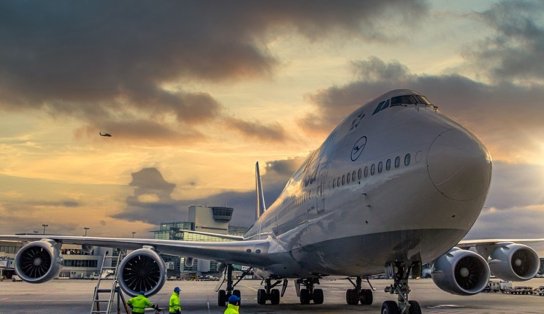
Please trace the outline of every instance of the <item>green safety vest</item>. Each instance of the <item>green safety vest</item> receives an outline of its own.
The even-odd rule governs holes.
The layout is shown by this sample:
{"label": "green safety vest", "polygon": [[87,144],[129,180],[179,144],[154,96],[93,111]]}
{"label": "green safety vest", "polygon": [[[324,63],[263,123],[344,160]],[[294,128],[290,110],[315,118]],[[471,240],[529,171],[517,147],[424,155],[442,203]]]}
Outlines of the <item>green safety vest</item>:
{"label": "green safety vest", "polygon": [[239,314],[239,306],[228,303],[227,308],[224,312],[224,314]]}
{"label": "green safety vest", "polygon": [[144,296],[140,294],[130,299],[129,299],[127,303],[132,306],[132,312],[135,313],[144,313],[146,308],[150,308],[154,305]]}
{"label": "green safety vest", "polygon": [[169,303],[169,313],[176,313],[176,312],[181,310],[181,306],[180,301],[179,294],[175,292],[173,292],[170,298]]}

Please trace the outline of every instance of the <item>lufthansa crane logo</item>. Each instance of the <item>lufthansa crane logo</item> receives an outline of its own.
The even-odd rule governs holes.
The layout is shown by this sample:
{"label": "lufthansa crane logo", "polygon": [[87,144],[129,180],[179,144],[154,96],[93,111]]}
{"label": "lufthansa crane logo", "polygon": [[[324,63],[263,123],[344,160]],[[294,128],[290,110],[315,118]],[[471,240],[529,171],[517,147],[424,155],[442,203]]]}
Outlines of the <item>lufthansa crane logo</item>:
{"label": "lufthansa crane logo", "polygon": [[353,146],[351,153],[351,159],[352,161],[356,161],[359,157],[363,151],[365,147],[367,142],[367,138],[366,136],[362,136],[357,140]]}

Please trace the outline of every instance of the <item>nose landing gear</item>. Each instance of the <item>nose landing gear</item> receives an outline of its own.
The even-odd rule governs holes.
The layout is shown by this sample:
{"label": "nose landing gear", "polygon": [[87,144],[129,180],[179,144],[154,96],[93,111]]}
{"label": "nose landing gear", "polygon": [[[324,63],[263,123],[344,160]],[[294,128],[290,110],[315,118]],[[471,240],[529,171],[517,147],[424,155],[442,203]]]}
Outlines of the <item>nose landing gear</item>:
{"label": "nose landing gear", "polygon": [[390,301],[385,301],[382,305],[381,314],[421,314],[421,307],[417,301],[409,301],[408,298],[410,291],[408,281],[413,265],[407,266],[402,262],[396,262],[389,266],[389,267],[393,274],[394,283],[390,286],[385,288],[385,292],[398,295],[398,302]]}

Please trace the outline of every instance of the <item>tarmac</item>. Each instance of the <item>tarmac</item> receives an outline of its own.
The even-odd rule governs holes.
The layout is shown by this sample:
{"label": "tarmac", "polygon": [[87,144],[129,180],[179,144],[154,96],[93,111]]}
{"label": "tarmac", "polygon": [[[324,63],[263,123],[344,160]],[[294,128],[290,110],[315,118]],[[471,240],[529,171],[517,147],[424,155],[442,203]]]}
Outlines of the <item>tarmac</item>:
{"label": "tarmac", "polygon": [[[6,281],[0,282],[0,314],[10,314],[49,313],[53,314],[76,313],[90,313],[92,294],[97,281],[87,280],[54,280],[43,284],[34,284]],[[345,299],[345,291],[352,286],[346,279],[324,279],[318,287],[324,290],[325,300],[323,305],[301,305],[295,291],[292,279],[280,305],[258,305],[256,301],[257,290],[260,286],[260,280],[242,280],[236,288],[241,290],[242,300],[241,313],[352,313],[356,312],[369,313],[380,313],[382,302],[386,300],[396,300],[396,296],[384,292],[384,287],[391,285],[392,280],[370,280],[375,289],[373,304],[369,306],[357,305],[347,305]],[[483,293],[473,296],[457,296],[442,291],[429,279],[410,280],[411,293],[409,298],[419,301],[424,313],[535,313],[544,314],[544,296],[522,295],[513,295],[497,293]],[[149,299],[155,303],[166,309],[170,294],[175,286],[181,287],[181,300],[183,307],[183,313],[223,313],[224,308],[217,306],[217,294],[214,289],[218,281],[168,281],[160,292]],[[534,288],[544,285],[544,278],[536,278],[527,282],[513,284],[516,286],[530,286]],[[145,313],[154,313],[153,309]],[[104,282],[111,285],[111,280]]]}

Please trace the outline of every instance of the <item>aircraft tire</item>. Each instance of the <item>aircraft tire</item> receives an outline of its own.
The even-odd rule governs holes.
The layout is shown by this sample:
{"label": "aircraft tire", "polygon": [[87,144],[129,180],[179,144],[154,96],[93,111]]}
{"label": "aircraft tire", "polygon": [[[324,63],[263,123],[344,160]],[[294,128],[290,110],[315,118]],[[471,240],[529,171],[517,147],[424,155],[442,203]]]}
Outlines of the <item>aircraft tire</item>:
{"label": "aircraft tire", "polygon": [[271,303],[272,305],[276,305],[280,303],[280,291],[278,289],[274,289],[270,291],[272,292],[271,293],[270,297]]}
{"label": "aircraft tire", "polygon": [[368,289],[362,289],[361,292],[359,300],[362,305],[371,305],[373,302],[373,294],[372,290]]}
{"label": "aircraft tire", "polygon": [[309,304],[311,299],[311,297],[308,289],[301,289],[300,292],[300,300],[301,304]]}
{"label": "aircraft tire", "polygon": [[218,306],[223,307],[226,305],[227,298],[226,291],[224,290],[219,290],[218,295]]}
{"label": "aircraft tire", "polygon": [[416,301],[409,301],[409,306],[410,304],[409,310],[409,314],[422,314],[421,308],[418,302]]}
{"label": "aircraft tire", "polygon": [[352,305],[357,305],[359,301],[359,297],[357,294],[357,290],[353,289],[347,289],[346,294],[346,300],[347,304]]}
{"label": "aircraft tire", "polygon": [[257,294],[257,303],[261,305],[267,304],[266,303],[267,297],[265,289],[258,289]]}
{"label": "aircraft tire", "polygon": [[382,303],[381,314],[400,314],[400,310],[396,302],[392,301],[386,301]]}
{"label": "aircraft tire", "polygon": [[323,304],[324,300],[324,294],[322,289],[314,289],[313,300],[315,304]]}

